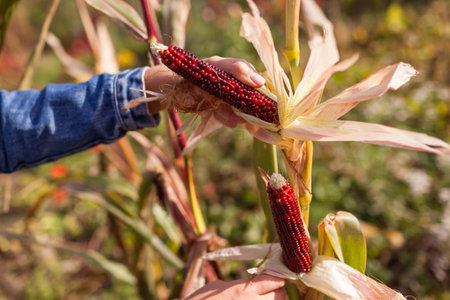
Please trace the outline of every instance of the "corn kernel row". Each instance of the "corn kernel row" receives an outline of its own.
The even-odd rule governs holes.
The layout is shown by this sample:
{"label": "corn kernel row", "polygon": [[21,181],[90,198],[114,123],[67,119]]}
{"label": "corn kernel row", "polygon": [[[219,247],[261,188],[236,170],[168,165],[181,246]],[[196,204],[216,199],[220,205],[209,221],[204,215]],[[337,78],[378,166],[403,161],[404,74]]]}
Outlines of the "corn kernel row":
{"label": "corn kernel row", "polygon": [[256,117],[262,120],[278,125],[279,123],[277,104],[274,100],[264,95],[253,88],[241,82],[230,74],[198,58],[185,50],[175,46],[171,45],[167,47],[161,48],[157,52],[164,64],[173,71],[195,84],[207,92],[220,99],[242,112]]}

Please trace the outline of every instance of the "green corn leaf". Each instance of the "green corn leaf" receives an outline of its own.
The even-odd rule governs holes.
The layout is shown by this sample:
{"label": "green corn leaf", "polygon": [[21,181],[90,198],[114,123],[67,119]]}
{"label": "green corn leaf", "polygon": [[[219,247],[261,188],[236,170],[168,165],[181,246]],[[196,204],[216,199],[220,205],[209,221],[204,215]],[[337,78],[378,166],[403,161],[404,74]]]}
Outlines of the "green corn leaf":
{"label": "green corn leaf", "polygon": [[366,262],[366,256],[367,252],[365,239],[362,232],[360,224],[357,218],[350,213],[341,211],[334,215],[330,214],[321,222],[326,224],[324,226],[327,237],[333,248],[335,254],[338,258],[340,260],[363,273],[365,272]]}
{"label": "green corn leaf", "polygon": [[[178,249],[182,242],[181,235],[173,219],[162,206],[156,203],[146,203],[150,193],[154,188],[154,181],[160,175],[155,172],[148,172],[143,174],[141,183],[139,187],[138,198],[136,204],[136,211],[138,216],[142,218],[142,212],[151,207],[152,214],[151,216],[154,220],[166,234],[175,247]],[[138,233],[135,240],[134,259],[133,265],[137,265],[142,249],[143,241],[141,236]]]}
{"label": "green corn leaf", "polygon": [[115,217],[131,228],[134,231],[141,236],[142,239],[146,242],[168,262],[178,269],[183,268],[184,264],[182,260],[177,256],[165,245],[161,239],[148,229],[147,225],[143,221],[139,219],[130,217],[116,207],[107,202],[100,194],[89,192],[80,192],[76,194],[77,197],[95,202],[105,209]]}
{"label": "green corn leaf", "polygon": [[137,192],[135,187],[130,183],[126,181],[118,179],[114,179],[98,176],[90,176],[81,178],[75,177],[70,182],[63,186],[75,194],[82,192],[88,189],[97,194],[105,195],[104,199],[111,205],[115,207],[125,214],[131,217],[136,217],[136,202]]}
{"label": "green corn leaf", "polygon": [[30,236],[4,231],[0,231],[0,235],[5,236],[6,238],[18,240],[22,242],[31,243],[45,247],[50,247],[59,250],[65,251],[83,258],[87,262],[101,269],[115,278],[119,280],[123,281],[132,285],[136,285],[136,278],[128,269],[125,265],[112,261],[108,259],[98,252],[93,250],[89,250],[87,251],[79,248],[73,245],[68,245],[65,243],[57,243],[41,238],[35,238]]}
{"label": "green corn leaf", "polygon": [[155,178],[159,175],[155,172],[147,172],[142,175],[142,179],[138,190],[137,205],[137,210],[138,214],[140,214],[146,203],[146,198],[147,200],[148,196],[154,187],[155,186],[153,186]]}
{"label": "green corn leaf", "polygon": [[97,266],[110,274],[117,279],[126,282],[130,284],[135,285],[137,280],[133,274],[129,271],[125,265],[109,260],[98,252],[91,250],[86,252],[74,253],[82,257],[93,265]]}
{"label": "green corn leaf", "polygon": [[88,4],[112,18],[125,28],[133,37],[141,41],[147,41],[147,37],[145,24],[142,18],[136,11],[134,8],[124,1],[120,0],[85,0]]}
{"label": "green corn leaf", "polygon": [[167,235],[168,237],[177,247],[182,243],[181,236],[173,220],[163,208],[163,207],[155,203],[152,207],[152,212],[155,219],[156,223],[158,223]]}
{"label": "green corn leaf", "polygon": [[7,29],[12,15],[17,3],[20,1],[18,0],[4,0],[0,1],[0,50],[2,48],[6,34]]}
{"label": "green corn leaf", "polygon": [[[150,192],[151,192],[153,185],[154,178],[156,177],[156,172],[145,172],[142,176],[141,182],[138,191],[138,197],[136,203],[136,212],[138,216],[142,217],[142,212],[146,204],[146,201]],[[148,251],[144,247],[144,242],[141,236],[136,233],[134,244],[133,255],[133,259],[132,264],[134,269],[138,270],[140,268],[139,263],[141,259],[142,252]],[[147,275],[147,271],[141,269],[140,271],[142,274],[137,278],[141,279]],[[148,291],[151,296],[151,292],[146,289],[143,291]],[[148,272],[152,272],[149,269]]]}
{"label": "green corn leaf", "polygon": [[82,174],[72,174],[69,183],[67,183],[68,187],[72,188],[76,190],[83,190],[88,188],[97,192],[102,193],[108,191],[113,192],[119,194],[124,197],[131,199],[136,199],[138,195],[136,188],[129,182],[122,179],[116,179],[104,176],[86,176]]}
{"label": "green corn leaf", "polygon": [[262,178],[261,179],[259,168],[260,168],[269,174],[277,173],[278,171],[277,155],[275,146],[263,142],[255,138],[253,140],[253,169],[256,176],[258,191],[258,196],[265,215],[265,233],[264,242],[274,242],[277,237],[277,233],[273,219],[269,201],[266,190],[266,185]]}

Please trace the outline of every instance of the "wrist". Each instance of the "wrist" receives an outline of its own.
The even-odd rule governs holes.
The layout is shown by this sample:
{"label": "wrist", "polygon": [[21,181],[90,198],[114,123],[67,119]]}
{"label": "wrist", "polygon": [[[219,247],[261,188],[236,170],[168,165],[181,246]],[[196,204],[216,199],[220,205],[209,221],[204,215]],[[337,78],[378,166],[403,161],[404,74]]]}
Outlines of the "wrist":
{"label": "wrist", "polygon": [[167,90],[174,87],[177,82],[180,78],[180,77],[163,65],[158,65],[156,66],[148,67],[144,70],[143,79],[143,85],[145,88],[145,90],[154,91],[152,92],[162,93]]}
{"label": "wrist", "polygon": [[[142,74],[142,87],[144,91],[150,91],[164,94],[165,93],[173,88],[178,80],[179,80],[179,76],[174,73],[163,65],[157,65],[159,66],[146,67]],[[154,100],[147,103],[148,110],[150,114],[154,115],[160,112],[164,108],[158,100]]]}

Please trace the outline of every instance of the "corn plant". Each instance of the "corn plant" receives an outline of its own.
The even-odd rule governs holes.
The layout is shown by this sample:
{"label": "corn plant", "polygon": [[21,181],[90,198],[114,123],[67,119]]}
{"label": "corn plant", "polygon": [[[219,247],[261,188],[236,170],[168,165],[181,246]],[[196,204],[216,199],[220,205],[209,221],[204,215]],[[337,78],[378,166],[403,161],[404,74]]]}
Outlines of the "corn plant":
{"label": "corn plant", "polygon": [[[247,1],[251,12],[242,14],[241,35],[253,44],[266,70],[266,86],[258,91],[243,84],[230,75],[196,57],[184,49],[184,33],[190,1],[166,1],[172,5],[169,15],[165,10],[164,22],[169,31],[162,33],[156,17],[157,2],[140,0],[143,16],[123,0],[85,0],[88,4],[117,21],[133,37],[149,46],[150,64],[164,64],[186,79],[166,94],[153,94],[151,101],[160,101],[169,108],[164,113],[171,145],[152,141],[141,133],[130,133],[128,137],[138,145],[133,148],[127,137],[114,145],[101,148],[99,156],[102,163],[101,174],[84,178],[55,169],[54,184],[41,189],[26,219],[25,232],[30,233],[32,220],[46,199],[52,196],[62,198],[68,193],[75,199],[97,204],[106,213],[109,232],[122,255],[109,259],[99,251],[0,230],[0,235],[26,243],[49,247],[79,256],[119,280],[135,286],[142,299],[157,299],[162,297],[156,286],[162,283],[169,291],[164,297],[185,297],[205,283],[222,277],[216,260],[248,260],[261,259],[264,263],[248,270],[250,274],[266,273],[290,280],[288,287],[291,298],[322,299],[324,295],[337,299],[360,298],[404,299],[403,295],[365,275],[367,249],[360,223],[350,212],[329,213],[319,224],[317,242],[309,235],[309,219],[312,194],[313,141],[355,141],[402,147],[439,154],[449,154],[450,145],[436,138],[375,124],[337,120],[360,103],[398,88],[418,73],[411,65],[400,63],[383,68],[365,80],[320,104],[326,82],[334,73],[343,71],[355,63],[357,55],[340,62],[332,24],[312,0],[285,0],[286,24],[286,47],[283,52],[289,64],[282,68],[269,27],[253,1]],[[203,218],[194,180],[194,169],[190,154],[201,139],[222,126],[235,127],[240,122],[254,138],[254,167],[266,221],[264,244],[226,248],[215,251],[217,240]],[[66,68],[68,73],[79,80],[100,72],[118,72],[108,32],[102,21],[93,23],[83,0],[78,0],[77,5],[95,62],[93,68],[71,58],[64,50],[55,35],[47,33],[51,12],[31,64],[37,63],[44,39],[51,46]],[[303,72],[300,67],[299,24],[300,14],[304,19],[312,53]],[[186,139],[177,109],[201,116],[200,125]],[[183,109],[183,98],[194,95],[220,104],[204,107],[194,102],[195,109]],[[139,164],[136,152],[145,151],[145,167]],[[119,181],[109,177],[111,169],[121,174]],[[277,152],[281,154],[285,166],[278,167]],[[278,169],[286,170],[290,181],[278,173]],[[170,276],[157,274],[157,268],[165,269]],[[173,148],[174,159],[167,154],[167,148]],[[146,103],[147,99],[136,99],[136,105]],[[162,36],[172,36],[172,41],[163,41]],[[194,84],[211,95],[195,89]],[[26,77],[29,83],[32,71]]]}

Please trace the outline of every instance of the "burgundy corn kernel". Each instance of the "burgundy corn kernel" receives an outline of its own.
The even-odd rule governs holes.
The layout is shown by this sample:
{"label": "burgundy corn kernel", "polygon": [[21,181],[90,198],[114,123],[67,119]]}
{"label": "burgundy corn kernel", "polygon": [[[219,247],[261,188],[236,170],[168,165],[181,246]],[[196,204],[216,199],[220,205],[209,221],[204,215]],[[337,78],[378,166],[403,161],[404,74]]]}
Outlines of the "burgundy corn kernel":
{"label": "burgundy corn kernel", "polygon": [[290,270],[296,273],[311,271],[311,260],[310,249],[298,202],[291,186],[285,178],[280,174],[274,173],[270,178],[267,188],[267,192],[275,225],[278,233],[282,250],[283,261]]}
{"label": "burgundy corn kernel", "polygon": [[241,82],[230,74],[198,58],[185,50],[175,46],[171,45],[167,47],[160,45],[156,52],[160,56],[163,63],[169,68],[181,76],[195,84],[207,92],[220,99],[244,113],[254,116],[262,120],[278,125],[279,123],[277,104],[274,100],[264,95],[253,88]]}

